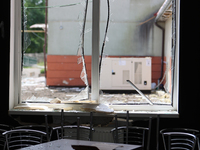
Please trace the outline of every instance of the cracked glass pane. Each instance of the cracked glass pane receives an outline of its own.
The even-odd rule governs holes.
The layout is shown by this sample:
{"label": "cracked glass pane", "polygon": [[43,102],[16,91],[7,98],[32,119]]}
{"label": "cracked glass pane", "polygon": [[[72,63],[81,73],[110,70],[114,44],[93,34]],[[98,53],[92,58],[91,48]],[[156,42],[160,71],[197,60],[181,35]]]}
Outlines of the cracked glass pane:
{"label": "cracked glass pane", "polygon": [[[173,87],[173,75],[175,64],[175,46],[176,44],[175,29],[171,27],[175,25],[174,13],[170,14],[165,22],[158,22],[159,26],[166,28],[166,39],[164,56],[162,59],[162,38],[163,34],[161,28],[155,24],[155,20],[157,13],[163,4],[164,0],[156,0],[152,1],[146,0],[142,1],[122,0],[101,0],[100,29],[100,52],[99,56],[100,84],[100,103],[111,105],[119,105],[123,104],[136,105],[140,104],[149,105],[147,101],[125,80],[129,80],[138,87],[137,88],[143,92],[148,92],[144,94],[155,104],[171,105],[171,95]],[[91,78],[92,24],[92,1],[86,0],[48,0],[47,6],[45,0],[23,0],[22,7],[22,67],[21,94],[21,102],[64,103],[82,102],[88,100],[92,102],[90,95]],[[47,23],[45,25],[46,11],[47,10]],[[43,74],[46,66],[46,76]],[[47,26],[47,33],[44,31]],[[42,52],[46,51],[46,55]],[[113,62],[119,62],[114,64]]]}

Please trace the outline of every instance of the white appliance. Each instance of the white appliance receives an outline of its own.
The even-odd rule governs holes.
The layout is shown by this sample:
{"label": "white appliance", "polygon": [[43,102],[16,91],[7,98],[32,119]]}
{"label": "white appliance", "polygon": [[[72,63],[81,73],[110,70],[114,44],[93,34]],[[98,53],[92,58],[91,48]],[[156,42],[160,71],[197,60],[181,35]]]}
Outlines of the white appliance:
{"label": "white appliance", "polygon": [[125,80],[129,80],[133,83],[141,90],[151,90],[151,57],[139,58],[110,58],[108,57],[103,59],[102,63],[100,79],[100,89],[103,90],[134,90],[133,87]]}

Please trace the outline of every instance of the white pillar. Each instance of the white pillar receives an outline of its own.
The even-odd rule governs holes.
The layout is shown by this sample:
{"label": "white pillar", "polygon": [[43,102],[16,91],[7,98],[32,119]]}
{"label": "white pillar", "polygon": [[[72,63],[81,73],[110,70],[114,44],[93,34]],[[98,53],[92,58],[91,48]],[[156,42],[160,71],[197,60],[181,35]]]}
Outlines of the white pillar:
{"label": "white pillar", "polygon": [[99,34],[100,26],[100,0],[93,0],[92,20],[92,69],[91,86],[91,98],[92,100],[96,100],[97,103],[99,103],[99,42],[100,32]]}

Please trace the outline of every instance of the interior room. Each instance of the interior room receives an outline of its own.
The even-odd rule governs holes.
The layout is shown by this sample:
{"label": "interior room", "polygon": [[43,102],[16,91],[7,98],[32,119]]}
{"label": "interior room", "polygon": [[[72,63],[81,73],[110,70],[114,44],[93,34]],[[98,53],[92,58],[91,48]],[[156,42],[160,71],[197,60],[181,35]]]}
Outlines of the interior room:
{"label": "interior room", "polygon": [[[43,144],[44,148],[50,144],[63,148],[70,145],[70,149],[84,149],[87,145],[91,149],[104,149],[110,145],[109,149],[138,149],[161,150],[165,148],[166,137],[171,129],[170,133],[180,132],[182,136],[189,136],[194,141],[191,145],[198,149],[200,125],[199,121],[198,94],[199,89],[198,73],[185,70],[197,59],[198,36],[193,37],[197,32],[193,21],[197,16],[196,9],[189,3],[177,0],[146,0],[142,1],[132,0],[121,1],[111,0],[56,0],[38,0],[32,1],[28,0],[2,1],[5,9],[1,9],[0,30],[0,37],[4,59],[1,59],[3,70],[3,83],[2,92],[4,97],[0,106],[1,116],[1,125],[8,125],[7,129],[2,126],[1,137],[6,139],[1,146],[9,149],[9,136],[11,129],[17,132],[37,128],[45,138]],[[143,136],[142,141],[137,142],[132,136],[136,131],[140,131]],[[76,140],[68,136],[74,132]],[[187,16],[189,11],[193,11],[191,18]],[[67,139],[70,144],[66,146]],[[34,149],[39,148],[35,145]]]}

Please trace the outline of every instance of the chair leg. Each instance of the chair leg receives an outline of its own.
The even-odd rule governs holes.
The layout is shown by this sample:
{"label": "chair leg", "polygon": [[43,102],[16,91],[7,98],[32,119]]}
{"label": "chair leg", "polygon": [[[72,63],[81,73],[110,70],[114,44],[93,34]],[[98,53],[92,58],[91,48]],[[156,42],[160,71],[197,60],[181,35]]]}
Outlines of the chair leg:
{"label": "chair leg", "polygon": [[171,136],[169,134],[168,139],[168,150],[171,150]]}
{"label": "chair leg", "polygon": [[6,150],[6,147],[7,143],[5,139],[4,146],[3,150]]}
{"label": "chair leg", "polygon": [[61,139],[63,139],[63,131],[64,133],[63,129],[64,119],[64,110],[62,108],[61,113]]}
{"label": "chair leg", "polygon": [[157,150],[159,150],[159,127],[160,119],[160,115],[157,115],[157,127],[156,131],[157,129],[156,134],[156,138]]}
{"label": "chair leg", "polygon": [[200,135],[198,136],[197,137],[197,142],[198,150],[200,150],[200,143],[199,139]]}
{"label": "chair leg", "polygon": [[115,137],[115,143],[118,143],[118,126],[117,115],[115,115],[115,130],[116,128]]}
{"label": "chair leg", "polygon": [[[145,141],[145,130],[143,130],[143,137],[142,146],[144,149]],[[147,144],[147,148],[148,150],[148,146]]]}
{"label": "chair leg", "polygon": [[90,142],[92,139],[92,135],[93,121],[93,112],[90,112],[90,127],[89,140]]}
{"label": "chair leg", "polygon": [[4,144],[4,148],[8,147],[6,148],[9,150],[9,146],[8,139],[8,135],[6,135],[6,147]]}
{"label": "chair leg", "polygon": [[80,138],[79,135],[80,135],[79,131],[80,133],[80,127],[79,129],[80,125],[80,117],[77,117],[77,140],[81,139]]}
{"label": "chair leg", "polygon": [[47,136],[47,140],[49,143],[50,139],[49,134],[48,121],[47,115],[45,115],[45,123]]}
{"label": "chair leg", "polygon": [[128,136],[129,130],[128,132],[129,122],[129,111],[127,111],[126,120],[126,144],[128,144]]}
{"label": "chair leg", "polygon": [[149,117],[149,128],[148,135],[147,146],[147,150],[149,150],[150,144],[151,133],[152,121],[152,117]]}

